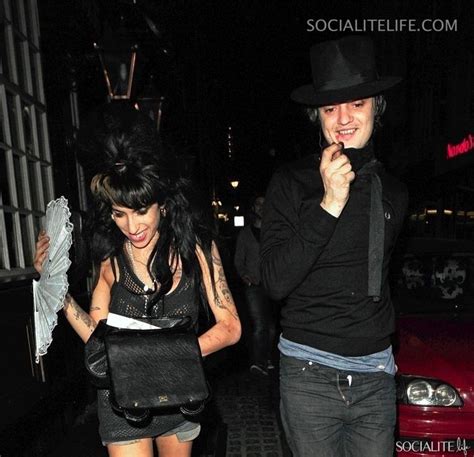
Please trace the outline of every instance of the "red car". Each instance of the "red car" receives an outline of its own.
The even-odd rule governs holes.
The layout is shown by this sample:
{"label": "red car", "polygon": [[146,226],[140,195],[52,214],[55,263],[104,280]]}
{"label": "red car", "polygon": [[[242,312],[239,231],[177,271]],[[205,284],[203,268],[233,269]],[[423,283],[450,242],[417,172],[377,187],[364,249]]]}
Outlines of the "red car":
{"label": "red car", "polygon": [[397,367],[398,435],[396,441],[397,457],[446,457],[465,456],[474,457],[474,255],[468,255],[464,252],[460,255],[450,254],[408,257],[403,264],[403,272],[398,282],[398,295],[395,300],[399,308],[398,330],[395,354]]}

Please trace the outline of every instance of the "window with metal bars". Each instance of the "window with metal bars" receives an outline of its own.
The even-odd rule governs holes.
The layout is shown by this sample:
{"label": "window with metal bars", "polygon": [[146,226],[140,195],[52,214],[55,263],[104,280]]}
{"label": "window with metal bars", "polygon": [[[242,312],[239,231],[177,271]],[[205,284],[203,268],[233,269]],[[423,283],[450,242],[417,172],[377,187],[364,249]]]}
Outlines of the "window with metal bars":
{"label": "window with metal bars", "polygon": [[0,62],[0,281],[20,279],[33,274],[33,257],[36,238],[42,222],[47,202],[53,198],[52,170],[42,78],[36,0],[0,0],[0,34],[1,49]]}

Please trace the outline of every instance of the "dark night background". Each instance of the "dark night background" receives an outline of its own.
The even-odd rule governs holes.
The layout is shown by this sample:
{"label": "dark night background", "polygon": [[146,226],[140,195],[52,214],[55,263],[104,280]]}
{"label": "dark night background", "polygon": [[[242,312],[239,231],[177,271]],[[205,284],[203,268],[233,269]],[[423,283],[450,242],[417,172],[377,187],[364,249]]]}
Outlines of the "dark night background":
{"label": "dark night background", "polygon": [[[301,108],[289,100],[291,90],[311,80],[308,52],[311,44],[327,39],[334,39],[347,33],[307,31],[307,19],[401,18],[457,20],[457,31],[433,32],[370,32],[376,44],[379,73],[383,75],[401,75],[405,80],[387,93],[388,104],[382,132],[377,139],[382,159],[393,172],[403,178],[417,197],[412,206],[425,200],[435,200],[452,178],[456,183],[469,177],[445,177],[444,149],[446,144],[459,142],[468,134],[473,122],[473,15],[468,1],[368,2],[242,2],[152,1],[62,1],[42,0],[39,5],[46,90],[52,147],[57,162],[69,159],[63,151],[67,136],[64,115],[72,71],[77,81],[82,122],[89,112],[105,101],[105,87],[98,58],[92,44],[101,40],[106,30],[117,30],[121,23],[139,45],[138,68],[134,88],[135,95],[141,92],[148,75],[153,74],[159,92],[165,96],[162,135],[171,156],[176,156],[210,194],[214,182],[217,195],[224,201],[245,204],[254,191],[263,191],[274,168],[280,164],[318,150],[317,132],[306,120]],[[233,152],[229,161],[226,131],[230,125],[233,133]],[[233,194],[228,179],[237,176],[242,183]],[[59,178],[59,187],[73,185]],[[145,16],[154,23],[153,31],[146,22]]]}

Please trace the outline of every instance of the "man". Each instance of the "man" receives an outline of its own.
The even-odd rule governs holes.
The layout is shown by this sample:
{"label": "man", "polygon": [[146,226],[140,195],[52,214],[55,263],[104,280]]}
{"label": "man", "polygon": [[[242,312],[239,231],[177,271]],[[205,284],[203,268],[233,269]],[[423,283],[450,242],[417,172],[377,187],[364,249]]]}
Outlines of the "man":
{"label": "man", "polygon": [[243,281],[251,334],[249,344],[251,364],[250,372],[261,375],[268,375],[268,369],[273,369],[272,357],[273,347],[275,343],[275,320],[273,306],[266,294],[261,284],[260,271],[260,236],[262,212],[265,197],[258,196],[253,200],[251,217],[253,222],[240,231],[237,239],[234,263],[238,274]]}
{"label": "man", "polygon": [[404,186],[385,172],[373,153],[371,137],[386,104],[380,93],[398,82],[399,78],[379,78],[376,71],[372,43],[367,37],[352,36],[312,46],[311,53],[313,84],[301,87],[292,93],[293,100],[312,107],[311,114],[318,119],[325,140],[320,157],[312,156],[285,167],[275,174],[267,192],[262,228],[261,267],[263,282],[271,297],[283,302],[279,348],[281,353],[281,413],[287,439],[295,457],[363,456],[368,457],[392,457],[395,420],[395,367],[389,338],[394,330],[394,316],[387,279],[389,259],[402,224],[407,204],[407,193]]}

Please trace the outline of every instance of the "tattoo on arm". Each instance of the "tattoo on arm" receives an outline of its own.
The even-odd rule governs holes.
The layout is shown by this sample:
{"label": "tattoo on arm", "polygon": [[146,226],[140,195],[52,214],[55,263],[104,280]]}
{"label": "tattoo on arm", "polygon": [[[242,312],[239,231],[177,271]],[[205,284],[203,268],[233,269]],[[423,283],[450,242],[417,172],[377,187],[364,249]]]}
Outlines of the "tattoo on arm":
{"label": "tattoo on arm", "polygon": [[212,261],[214,265],[218,267],[222,267],[223,265],[221,259],[213,253],[212,254]]}
{"label": "tattoo on arm", "polygon": [[90,311],[97,311],[102,309],[98,306],[92,305],[90,307]]}
{"label": "tattoo on arm", "polygon": [[69,294],[67,294],[64,303],[64,310],[65,314],[71,307],[70,313],[71,312],[76,320],[80,320],[90,329],[91,333],[96,329],[97,323],[93,320],[89,314],[85,312]]}
{"label": "tattoo on arm", "polygon": [[[221,260],[217,257],[213,255],[212,257],[214,266],[216,267],[217,279],[217,290],[215,295],[216,297],[216,304],[219,308],[227,310],[235,319],[239,320],[237,313],[232,308],[233,301],[232,296],[227,284],[224,271]],[[226,303],[222,303],[222,301],[219,296],[219,291],[222,295]]]}
{"label": "tattoo on arm", "polygon": [[219,296],[217,295],[216,294],[215,300],[216,306],[227,311],[231,314],[234,319],[239,320],[237,313],[234,310],[223,304]]}

